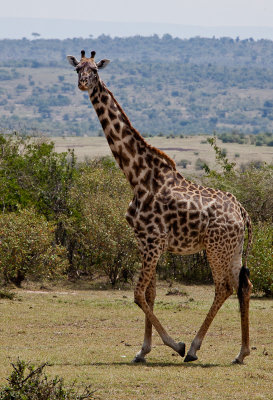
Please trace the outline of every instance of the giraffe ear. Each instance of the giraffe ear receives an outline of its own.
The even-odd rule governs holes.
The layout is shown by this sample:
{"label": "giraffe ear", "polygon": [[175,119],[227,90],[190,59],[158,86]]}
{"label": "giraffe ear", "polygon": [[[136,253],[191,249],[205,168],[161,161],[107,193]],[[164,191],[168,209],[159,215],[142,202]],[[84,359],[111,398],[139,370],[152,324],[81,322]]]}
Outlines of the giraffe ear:
{"label": "giraffe ear", "polygon": [[76,67],[79,63],[79,61],[73,56],[69,55],[66,57],[69,63],[74,67]]}
{"label": "giraffe ear", "polygon": [[106,67],[110,62],[110,60],[106,59],[104,59],[102,60],[97,63],[96,64],[98,69],[102,69]]}

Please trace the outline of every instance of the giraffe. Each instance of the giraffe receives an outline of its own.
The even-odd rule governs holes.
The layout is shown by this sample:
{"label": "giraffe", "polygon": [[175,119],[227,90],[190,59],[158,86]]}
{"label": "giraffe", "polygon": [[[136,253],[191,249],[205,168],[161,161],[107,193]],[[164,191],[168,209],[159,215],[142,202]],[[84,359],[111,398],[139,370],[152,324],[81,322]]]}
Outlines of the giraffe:
{"label": "giraffe", "polygon": [[[69,63],[74,66],[78,76],[78,86],[80,90],[87,91],[100,122],[113,155],[132,188],[133,198],[126,214],[126,219],[134,231],[142,258],[142,267],[134,292],[134,301],[143,311],[145,315],[144,343],[132,362],[146,362],[145,356],[151,351],[152,339],[152,326],[156,329],[164,344],[170,347],[183,358],[185,354],[185,344],[174,340],[163,327],[153,311],[156,294],[156,266],[161,254],[166,251],[184,255],[192,254],[205,249],[212,273],[215,287],[214,301],[206,317],[191,344],[184,361],[188,362],[198,359],[196,353],[200,348],[205,335],[216,314],[226,299],[236,290],[239,299],[241,322],[241,348],[233,363],[242,364],[245,357],[250,354],[249,339],[249,303],[252,286],[246,262],[252,239],[251,221],[246,211],[232,194],[196,184],[186,179],[177,171],[174,161],[165,153],[147,143],[137,130],[133,127],[125,113],[111,92],[99,77],[98,70],[104,68],[111,61],[104,59],[95,63],[95,51],[91,51],[91,57],[87,57],[82,49],[80,62],[73,56],[67,56]],[[249,230],[244,264],[242,260],[245,228]]]}

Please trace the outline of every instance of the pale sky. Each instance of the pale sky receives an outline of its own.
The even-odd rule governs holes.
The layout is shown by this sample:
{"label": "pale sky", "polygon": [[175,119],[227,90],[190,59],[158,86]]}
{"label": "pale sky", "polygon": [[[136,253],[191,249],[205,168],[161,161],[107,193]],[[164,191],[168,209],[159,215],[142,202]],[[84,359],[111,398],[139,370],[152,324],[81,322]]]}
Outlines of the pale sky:
{"label": "pale sky", "polygon": [[142,22],[165,23],[189,25],[214,26],[248,26],[273,27],[273,0],[132,0],[78,0],[74,1],[68,0],[11,0],[1,2],[0,17],[41,18],[68,19],[96,21],[131,22]]}

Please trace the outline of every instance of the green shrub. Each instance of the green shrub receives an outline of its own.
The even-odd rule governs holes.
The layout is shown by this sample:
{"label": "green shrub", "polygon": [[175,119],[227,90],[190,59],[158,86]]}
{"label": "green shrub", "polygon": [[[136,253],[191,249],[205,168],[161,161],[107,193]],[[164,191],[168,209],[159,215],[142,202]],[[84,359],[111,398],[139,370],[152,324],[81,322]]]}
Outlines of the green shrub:
{"label": "green shrub", "polygon": [[21,208],[30,207],[35,207],[39,213],[45,215],[47,219],[53,219],[59,214],[67,211],[67,194],[74,176],[75,170],[75,161],[73,152],[57,154],[54,150],[54,142],[47,143],[39,139],[20,138],[16,135],[0,135],[0,211],[5,212],[15,211]]}
{"label": "green shrub", "polygon": [[71,208],[75,217],[66,219],[65,227],[74,248],[72,261],[73,268],[77,275],[84,273],[91,275],[95,272],[103,272],[114,286],[118,281],[127,281],[132,279],[139,261],[137,249],[133,231],[128,224],[125,218],[125,214],[132,196],[129,186],[122,173],[111,159],[106,159],[93,162],[89,165],[84,164],[70,193]]}
{"label": "green shrub", "polygon": [[208,283],[213,282],[211,271],[206,255],[205,251],[204,251],[190,255],[185,255],[183,256],[170,253],[164,253],[160,259],[157,269],[158,274],[160,279],[183,282]]}
{"label": "green shrub", "polygon": [[208,139],[208,141],[213,147],[216,154],[216,158],[217,162],[216,169],[212,170],[206,166],[207,175],[203,178],[203,182],[205,185],[217,188],[221,190],[231,192],[242,204],[248,212],[255,223],[259,221],[272,221],[273,217],[272,213],[273,207],[273,165],[271,165],[256,163],[247,164],[243,169],[236,169],[236,163],[230,162],[216,143],[216,137]]}
{"label": "green shrub", "polygon": [[261,292],[268,296],[273,296],[273,259],[272,255],[273,235],[273,228],[272,224],[268,223],[260,223],[253,227],[253,243],[251,251],[249,258],[248,264],[250,271],[250,275],[253,286],[254,292]]}
{"label": "green shrub", "polygon": [[6,299],[13,300],[15,297],[15,293],[12,292],[6,289],[1,289],[0,292],[0,299]]}
{"label": "green shrub", "polygon": [[18,359],[17,364],[12,364],[13,370],[8,378],[7,377],[8,384],[1,389],[0,394],[0,400],[76,400],[93,399],[93,393],[90,389],[90,386],[85,388],[82,394],[78,393],[73,385],[67,388],[64,385],[63,379],[57,376],[50,380],[44,373],[43,370],[47,364],[46,363],[42,364],[36,368],[31,364]]}
{"label": "green shrub", "polygon": [[198,158],[195,163],[195,169],[197,170],[201,170],[205,169],[206,162],[200,158]]}
{"label": "green shrub", "polygon": [[22,282],[26,277],[39,278],[52,278],[68,267],[65,249],[58,245],[54,244],[54,232],[55,228],[54,224],[46,221],[44,217],[36,215],[33,209],[28,210],[26,209],[16,213],[0,214],[0,276],[2,276],[5,282],[12,282],[18,286],[20,286]]}
{"label": "green shrub", "polygon": [[179,166],[180,166],[184,169],[186,169],[188,164],[189,166],[191,163],[192,162],[186,159],[182,159],[176,163],[178,167]]}

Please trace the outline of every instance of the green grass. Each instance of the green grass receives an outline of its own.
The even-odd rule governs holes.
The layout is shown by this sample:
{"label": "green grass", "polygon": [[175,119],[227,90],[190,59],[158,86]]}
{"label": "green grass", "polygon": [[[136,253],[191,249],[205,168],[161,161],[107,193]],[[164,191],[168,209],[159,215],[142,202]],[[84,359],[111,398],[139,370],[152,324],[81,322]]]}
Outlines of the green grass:
{"label": "green grass", "polygon": [[[253,349],[244,366],[231,365],[232,359],[237,355],[240,345],[240,327],[237,298],[234,296],[225,303],[212,325],[199,352],[199,360],[191,364],[184,364],[182,358],[163,344],[155,331],[153,335],[153,350],[147,358],[147,365],[132,365],[131,361],[142,344],[144,317],[142,311],[133,304],[133,291],[55,290],[39,291],[17,290],[14,300],[0,299],[0,327],[1,341],[0,364],[0,384],[3,384],[11,369],[10,363],[19,358],[37,364],[44,362],[50,363],[45,372],[50,376],[60,375],[68,383],[76,379],[80,386],[92,384],[97,396],[102,399],[165,399],[272,399],[272,367],[272,315],[273,301],[254,298],[251,302],[251,345]],[[213,286],[178,286],[179,290],[188,293],[184,296],[166,295],[169,289],[161,284],[159,288],[155,310],[157,316],[175,340],[184,340],[188,348],[212,301],[213,295]]]}

